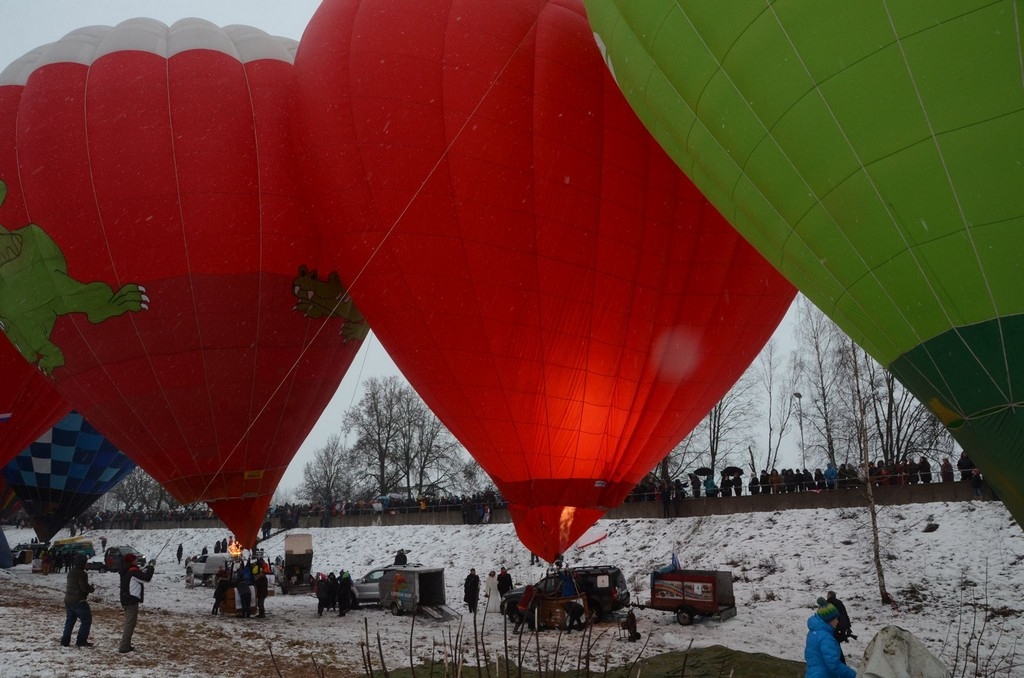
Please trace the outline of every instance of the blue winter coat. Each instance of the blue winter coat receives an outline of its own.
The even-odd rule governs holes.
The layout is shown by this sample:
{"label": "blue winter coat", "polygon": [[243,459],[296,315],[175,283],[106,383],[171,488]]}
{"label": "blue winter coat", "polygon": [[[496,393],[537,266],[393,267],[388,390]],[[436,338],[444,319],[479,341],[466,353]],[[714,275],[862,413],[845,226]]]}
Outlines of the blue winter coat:
{"label": "blue winter coat", "polygon": [[826,481],[827,487],[835,489],[838,476],[838,469],[834,465],[830,463],[824,472],[824,478]]}
{"label": "blue winter coat", "polygon": [[805,647],[805,660],[807,667],[804,678],[856,678],[856,672],[840,661],[841,653],[839,643],[835,638],[832,626],[814,613],[808,620],[807,625],[809,629]]}

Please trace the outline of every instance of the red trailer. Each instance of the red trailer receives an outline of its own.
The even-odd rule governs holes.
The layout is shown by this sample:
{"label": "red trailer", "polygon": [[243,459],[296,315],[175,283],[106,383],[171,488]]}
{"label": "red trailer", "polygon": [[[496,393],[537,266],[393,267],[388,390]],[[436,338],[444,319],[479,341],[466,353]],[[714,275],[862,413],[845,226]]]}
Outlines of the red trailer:
{"label": "red trailer", "polygon": [[640,609],[649,608],[673,612],[681,625],[690,625],[697,616],[713,617],[723,621],[737,614],[735,599],[733,592],[733,577],[730,571],[713,571],[672,569],[653,572],[651,576],[651,598],[647,605],[639,605]]}

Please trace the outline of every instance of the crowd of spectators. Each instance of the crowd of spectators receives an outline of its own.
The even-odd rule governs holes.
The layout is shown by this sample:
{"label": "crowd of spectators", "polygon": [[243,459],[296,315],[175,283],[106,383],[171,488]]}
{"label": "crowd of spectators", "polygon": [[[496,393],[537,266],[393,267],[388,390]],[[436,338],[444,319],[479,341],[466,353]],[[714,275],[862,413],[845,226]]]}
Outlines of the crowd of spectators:
{"label": "crowd of spectators", "polygon": [[[686,498],[718,497],[848,489],[864,485],[864,475],[859,465],[828,463],[825,469],[818,468],[813,473],[807,469],[761,470],[746,477],[734,466],[722,472],[717,483],[710,469],[698,469],[688,474],[686,483],[677,478],[671,482],[660,480],[652,473],[639,483],[626,499],[627,502],[649,501],[674,502]],[[975,466],[966,453],[962,453],[955,468],[947,457],[935,468],[924,456],[889,463],[879,460],[869,466],[869,477],[875,487],[975,480],[977,475]]]}
{"label": "crowd of spectators", "polygon": [[491,509],[505,507],[505,502],[493,489],[470,495],[421,495],[413,500],[399,495],[380,496],[368,499],[350,500],[340,500],[327,506],[315,502],[301,503],[290,503],[272,506],[268,515],[270,519],[279,519],[282,527],[297,524],[301,517],[318,517],[321,527],[330,526],[332,517],[370,515],[383,513],[398,514],[433,512],[458,512],[463,514],[464,523],[471,524],[488,522]]}
{"label": "crowd of spectators", "polygon": [[[830,464],[823,470],[775,469],[752,473],[746,479],[734,466],[722,473],[717,484],[709,469],[698,469],[688,474],[687,483],[678,478],[670,482],[661,480],[653,473],[644,478],[626,498],[626,502],[661,502],[665,507],[665,515],[669,515],[669,506],[687,498],[734,496],[847,489],[863,485],[864,480],[859,468],[851,464]],[[394,495],[366,499],[338,501],[328,507],[317,503],[286,503],[270,507],[264,529],[265,534],[274,520],[281,529],[297,528],[302,518],[319,517],[321,527],[331,526],[333,518],[349,515],[368,515],[384,513],[460,512],[465,524],[487,524],[493,509],[506,507],[506,502],[493,488],[473,495],[422,495],[413,500]],[[947,457],[934,469],[924,456],[890,464],[880,460],[869,466],[869,476],[874,486],[912,485],[936,482],[979,481],[979,472],[964,452],[954,466]],[[208,507],[183,507],[153,511],[91,511],[84,514],[71,526],[72,530],[139,529],[152,522],[172,522],[180,526],[199,520],[216,521],[217,517]],[[22,510],[8,521],[20,527],[30,527],[30,522]]]}
{"label": "crowd of spectators", "polygon": [[[267,517],[284,529],[296,527],[302,518],[318,517],[322,526],[331,525],[331,518],[348,515],[369,515],[383,513],[454,512],[462,513],[464,522],[468,524],[487,523],[492,509],[505,507],[505,501],[492,489],[470,495],[424,495],[412,500],[394,496],[382,496],[370,499],[339,501],[328,507],[314,502],[278,504],[270,507]],[[124,511],[90,511],[80,516],[72,528],[81,530],[124,529],[140,529],[150,522],[170,522],[181,526],[194,521],[217,521],[217,516],[205,505],[200,508],[183,506],[174,509]],[[8,522],[19,527],[31,527],[30,521],[23,511],[18,511]]]}

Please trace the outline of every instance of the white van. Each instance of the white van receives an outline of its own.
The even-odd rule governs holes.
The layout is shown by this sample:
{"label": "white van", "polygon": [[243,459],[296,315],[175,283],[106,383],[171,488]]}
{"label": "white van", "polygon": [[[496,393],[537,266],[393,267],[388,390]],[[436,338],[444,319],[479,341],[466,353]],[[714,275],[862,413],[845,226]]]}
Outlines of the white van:
{"label": "white van", "polygon": [[214,586],[216,582],[216,576],[219,570],[224,569],[226,570],[234,568],[235,564],[230,554],[222,554],[216,553],[214,554],[201,555],[196,561],[188,563],[186,567],[186,580],[192,579],[197,580],[206,586]]}

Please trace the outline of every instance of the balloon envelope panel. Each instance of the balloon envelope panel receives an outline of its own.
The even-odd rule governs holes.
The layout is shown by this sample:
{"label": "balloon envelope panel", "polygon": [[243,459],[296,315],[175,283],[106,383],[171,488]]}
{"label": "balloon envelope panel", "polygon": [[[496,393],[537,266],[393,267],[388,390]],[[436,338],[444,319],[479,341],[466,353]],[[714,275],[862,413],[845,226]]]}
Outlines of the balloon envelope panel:
{"label": "balloon envelope panel", "polygon": [[70,411],[70,406],[50,381],[31,365],[4,339],[0,337],[0,465],[5,464]]}
{"label": "balloon envelope panel", "polygon": [[301,40],[296,62],[308,132],[310,179],[330,250],[360,275],[351,290],[396,364],[437,415],[483,466],[511,506],[520,539],[535,553],[552,560],[629,491],[701,419],[742,373],[778,324],[795,291],[727,225],[640,125],[603,68],[579,2],[416,2],[327,2],[321,6]]}
{"label": "balloon envelope panel", "polygon": [[0,520],[6,520],[9,518],[21,508],[20,500],[9,485],[4,480],[0,473]]}
{"label": "balloon envelope panel", "polygon": [[765,257],[868,352],[891,371],[948,426],[1018,519],[1024,519],[1024,467],[1019,463],[1024,437],[1020,392],[1024,387],[1019,346],[1024,318],[1024,268],[1017,254],[1024,243],[1024,90],[1020,78],[1019,4],[1011,1],[919,4],[734,2],[723,5],[677,0],[587,0],[588,16],[616,80],[642,120],[702,191]]}

